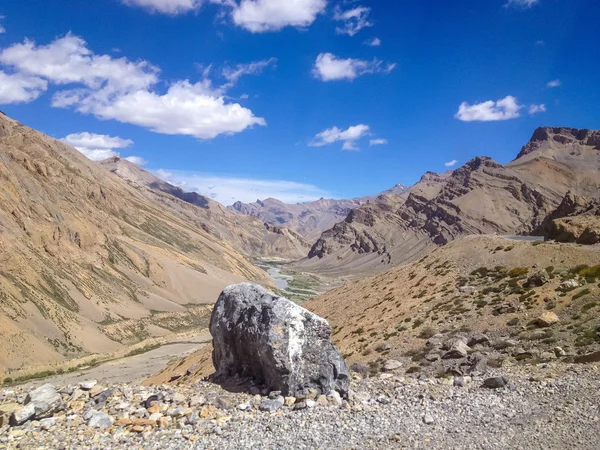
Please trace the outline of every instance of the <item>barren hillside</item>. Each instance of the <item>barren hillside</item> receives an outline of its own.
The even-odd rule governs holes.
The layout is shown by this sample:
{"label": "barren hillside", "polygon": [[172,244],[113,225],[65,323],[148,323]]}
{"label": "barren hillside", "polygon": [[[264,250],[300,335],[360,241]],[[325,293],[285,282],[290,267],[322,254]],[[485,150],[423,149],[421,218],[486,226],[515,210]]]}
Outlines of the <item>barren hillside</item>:
{"label": "barren hillside", "polygon": [[295,260],[302,258],[310,248],[310,244],[303,239],[298,233],[282,227],[265,223],[255,216],[238,214],[211,199],[194,192],[186,192],[181,189],[162,180],[129,161],[118,157],[114,157],[101,162],[104,167],[125,180],[155,203],[166,205],[170,209],[215,237],[224,240],[245,255],[253,257],[281,258]]}
{"label": "barren hillside", "polygon": [[61,361],[86,354],[112,351],[147,338],[200,327],[209,312],[205,305],[213,302],[223,287],[245,279],[270,284],[265,273],[248,262],[239,252],[192,219],[194,213],[184,214],[182,204],[174,206],[176,199],[165,194],[163,201],[157,202],[68,146],[0,114],[0,339],[0,370]]}

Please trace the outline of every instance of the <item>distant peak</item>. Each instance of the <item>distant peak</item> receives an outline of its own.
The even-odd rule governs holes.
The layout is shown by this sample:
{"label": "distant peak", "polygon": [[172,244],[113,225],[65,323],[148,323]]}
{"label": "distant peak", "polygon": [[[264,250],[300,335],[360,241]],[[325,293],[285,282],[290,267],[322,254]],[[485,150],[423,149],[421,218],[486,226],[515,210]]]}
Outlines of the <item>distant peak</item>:
{"label": "distant peak", "polygon": [[600,131],[594,130],[565,127],[550,127],[546,126],[537,128],[529,141],[522,149],[515,159],[518,159],[533,152],[541,147],[544,142],[556,142],[560,144],[578,143],[582,145],[590,145],[595,147],[600,150]]}

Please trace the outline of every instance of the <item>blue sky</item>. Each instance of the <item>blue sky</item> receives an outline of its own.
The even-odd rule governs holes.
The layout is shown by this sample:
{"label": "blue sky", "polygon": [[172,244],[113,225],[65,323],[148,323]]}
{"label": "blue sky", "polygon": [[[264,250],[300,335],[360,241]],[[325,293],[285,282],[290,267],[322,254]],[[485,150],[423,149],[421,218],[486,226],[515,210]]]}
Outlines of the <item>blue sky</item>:
{"label": "blue sky", "polygon": [[513,159],[539,125],[600,128],[600,29],[597,25],[600,3],[596,0],[416,0],[407,1],[291,0],[42,0],[2,0],[0,8],[0,108],[9,115],[56,138],[65,140],[95,159],[119,153],[184,188],[201,192],[226,204],[273,196],[291,202],[327,197],[351,197],[377,193],[398,183],[411,185],[426,171],[444,172],[452,161],[455,168],[477,155],[487,155],[504,164]]}

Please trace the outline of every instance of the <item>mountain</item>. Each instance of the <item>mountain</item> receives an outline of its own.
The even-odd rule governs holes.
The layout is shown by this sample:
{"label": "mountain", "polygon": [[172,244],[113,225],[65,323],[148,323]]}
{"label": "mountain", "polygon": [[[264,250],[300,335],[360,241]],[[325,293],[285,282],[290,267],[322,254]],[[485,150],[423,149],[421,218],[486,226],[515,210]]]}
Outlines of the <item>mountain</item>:
{"label": "mountain", "polygon": [[115,156],[99,163],[111,172],[125,180],[132,186],[155,203],[162,204],[186,219],[196,224],[208,233],[219,239],[227,242],[243,254],[251,257],[266,258],[281,258],[293,260],[302,258],[310,248],[310,244],[306,242],[302,236],[295,232],[282,227],[265,223],[257,217],[237,214],[219,203],[211,199],[194,192],[187,192],[158,178],[130,161]]}
{"label": "mountain", "polygon": [[574,195],[569,191],[559,206],[546,217],[539,229],[538,233],[544,236],[549,240],[554,240],[560,242],[575,242],[579,244],[592,245],[600,242],[600,199],[591,199]]}
{"label": "mountain", "polygon": [[[254,216],[269,224],[277,226],[284,226],[297,232],[309,242],[314,242],[322,232],[346,217],[352,209],[372,201],[376,196],[365,197],[346,200],[322,199],[316,201],[294,204],[287,204],[272,198],[247,204],[238,201],[229,208],[241,214]],[[406,190],[406,186],[396,185],[385,193],[400,194]]]}
{"label": "mountain", "polygon": [[303,269],[332,274],[373,272],[417,258],[429,247],[443,245],[461,236],[472,234],[529,234],[539,227],[548,213],[558,206],[568,190],[580,195],[597,196],[600,191],[600,153],[598,144],[600,132],[595,131],[545,127],[535,131],[532,138],[514,161],[504,166],[487,157],[477,157],[458,169],[443,175],[428,173],[415,185],[399,195],[384,195],[351,211],[345,219],[324,232],[312,247],[307,259],[297,265]]}
{"label": "mountain", "polygon": [[155,196],[126,182],[71,148],[0,113],[0,338],[0,371],[27,366],[58,362],[90,354],[112,352],[144,339],[197,328],[207,320],[210,310],[206,305],[212,303],[225,285],[245,280],[252,280],[267,285],[271,283],[265,272],[255,267],[230,244],[202,226],[194,211],[202,209],[164,193],[158,202]]}

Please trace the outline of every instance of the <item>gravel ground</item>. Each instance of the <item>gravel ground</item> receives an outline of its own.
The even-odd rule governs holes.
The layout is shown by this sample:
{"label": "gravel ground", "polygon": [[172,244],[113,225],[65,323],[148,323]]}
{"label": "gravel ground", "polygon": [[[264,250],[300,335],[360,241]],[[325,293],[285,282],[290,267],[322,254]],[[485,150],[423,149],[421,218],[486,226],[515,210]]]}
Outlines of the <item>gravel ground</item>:
{"label": "gravel ground", "polygon": [[[156,389],[129,385],[116,385],[105,395],[107,387],[94,386],[90,392],[77,387],[61,390],[65,408],[54,413],[53,419],[31,420],[20,426],[0,426],[0,448],[45,449],[230,449],[251,448],[280,449],[284,448],[363,449],[411,448],[468,449],[516,448],[525,449],[598,449],[600,440],[600,366],[551,364],[502,368],[485,376],[503,376],[509,383],[504,387],[492,390],[482,387],[483,379],[418,379],[388,373],[364,380],[353,380],[350,400],[338,403],[336,398],[316,397],[316,402],[304,401],[305,409],[297,410],[291,403],[303,400],[278,397],[276,392],[270,394],[279,409],[274,412],[260,411],[270,405],[265,396],[228,393],[209,383],[201,382],[189,387],[161,387]],[[89,427],[89,410],[107,412],[113,425],[105,429]],[[26,393],[20,388],[0,390],[0,406],[24,399]],[[158,394],[157,402],[147,401],[152,394]],[[467,381],[464,388],[453,384]]]}

